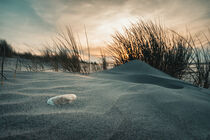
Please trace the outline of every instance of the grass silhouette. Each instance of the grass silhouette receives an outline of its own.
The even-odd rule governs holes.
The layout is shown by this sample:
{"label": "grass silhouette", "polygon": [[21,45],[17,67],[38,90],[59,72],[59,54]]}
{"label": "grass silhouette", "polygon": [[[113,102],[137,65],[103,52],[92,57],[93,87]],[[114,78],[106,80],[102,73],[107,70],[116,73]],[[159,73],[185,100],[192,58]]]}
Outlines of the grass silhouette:
{"label": "grass silhouette", "polygon": [[109,49],[108,50],[112,56],[116,66],[134,60],[139,60],[143,61],[160,70],[174,77],[178,78],[182,78],[185,70],[188,66],[190,58],[192,54],[192,48],[187,39],[186,39],[174,31],[165,28],[161,25],[150,21],[149,22],[139,21],[138,23],[130,25],[132,27],[124,27],[124,33],[117,32],[112,36],[113,40],[109,45]]}

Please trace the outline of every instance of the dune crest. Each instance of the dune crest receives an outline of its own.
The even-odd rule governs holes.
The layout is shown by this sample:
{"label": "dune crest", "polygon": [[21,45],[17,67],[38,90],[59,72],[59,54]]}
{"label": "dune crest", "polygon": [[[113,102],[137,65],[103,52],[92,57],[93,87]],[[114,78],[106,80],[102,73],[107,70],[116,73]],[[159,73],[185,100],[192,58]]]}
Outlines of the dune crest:
{"label": "dune crest", "polygon": [[[210,133],[210,94],[209,90],[195,87],[192,85],[167,75],[143,62],[139,61],[133,61],[109,70],[91,74],[86,76],[82,76],[77,74],[61,72],[20,72],[15,80],[7,80],[4,85],[0,90],[0,139],[68,139],[82,139],[86,140],[93,139],[112,139],[117,140],[138,139],[142,140],[155,139],[161,139],[174,140],[181,139],[190,140],[194,139],[203,140],[209,139]],[[8,77],[12,77],[14,72],[8,72]]]}

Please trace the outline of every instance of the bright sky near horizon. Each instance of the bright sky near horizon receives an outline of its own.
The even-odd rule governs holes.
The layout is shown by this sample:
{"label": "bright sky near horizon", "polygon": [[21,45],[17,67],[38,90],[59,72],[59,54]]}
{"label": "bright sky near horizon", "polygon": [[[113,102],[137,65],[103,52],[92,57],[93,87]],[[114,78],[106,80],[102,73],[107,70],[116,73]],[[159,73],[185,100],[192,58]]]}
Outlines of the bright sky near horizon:
{"label": "bright sky near horizon", "polygon": [[62,28],[67,25],[71,26],[73,31],[79,36],[82,42],[85,42],[84,25],[85,25],[91,46],[104,46],[105,42],[111,40],[111,35],[117,30],[121,30],[123,26],[135,21],[139,18],[150,19],[160,19],[166,26],[176,30],[181,31],[187,28],[194,32],[206,30],[210,25],[210,0],[0,0],[0,38],[6,40],[17,50],[24,51],[32,49],[41,49],[44,43],[49,42],[51,38],[55,35],[59,28]]}

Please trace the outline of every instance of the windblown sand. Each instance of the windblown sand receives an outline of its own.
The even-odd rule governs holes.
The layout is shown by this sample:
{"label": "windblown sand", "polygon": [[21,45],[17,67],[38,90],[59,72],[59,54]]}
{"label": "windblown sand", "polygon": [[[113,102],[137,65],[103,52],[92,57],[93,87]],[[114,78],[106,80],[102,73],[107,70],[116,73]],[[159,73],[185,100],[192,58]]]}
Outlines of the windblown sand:
{"label": "windblown sand", "polygon": [[[107,71],[92,74],[87,76],[83,75],[58,72],[18,72],[15,79],[12,72],[6,72],[8,79],[0,89],[0,139],[48,139],[52,140],[57,139],[63,140],[94,139],[139,139],[143,140],[150,139],[183,139],[187,140],[210,139],[210,94],[209,90],[195,87],[189,84],[173,78],[153,68],[146,64],[139,61],[134,61]],[[46,103],[49,98],[65,94],[74,94],[78,97],[75,101],[64,105],[57,105],[51,106]]]}

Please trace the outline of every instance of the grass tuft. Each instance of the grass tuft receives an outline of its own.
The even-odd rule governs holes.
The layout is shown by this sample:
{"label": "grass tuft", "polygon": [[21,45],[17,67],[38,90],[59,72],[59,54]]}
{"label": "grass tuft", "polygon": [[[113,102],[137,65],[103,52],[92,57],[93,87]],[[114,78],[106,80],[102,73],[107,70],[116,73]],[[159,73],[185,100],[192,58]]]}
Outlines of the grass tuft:
{"label": "grass tuft", "polygon": [[172,76],[181,79],[185,71],[188,66],[188,62],[192,54],[192,48],[187,39],[186,39],[174,31],[165,28],[161,25],[150,21],[148,22],[140,21],[135,24],[133,22],[130,27],[124,27],[124,33],[117,32],[112,36],[113,40],[109,45],[109,50],[108,50],[111,54],[116,65],[120,65],[133,60],[139,60],[143,61],[156,68]]}

